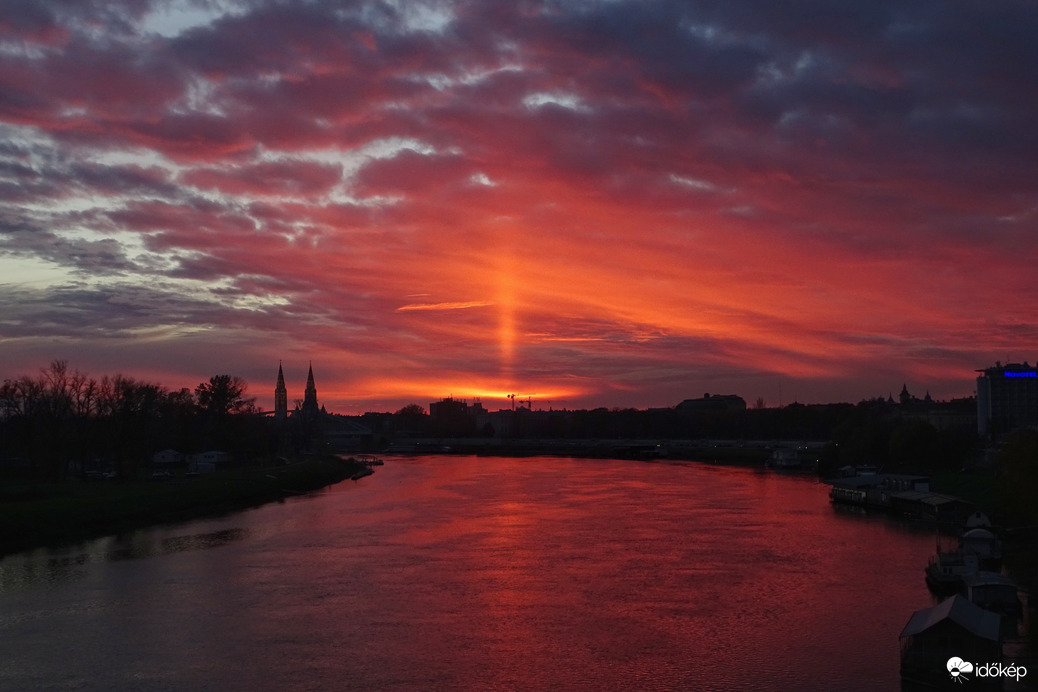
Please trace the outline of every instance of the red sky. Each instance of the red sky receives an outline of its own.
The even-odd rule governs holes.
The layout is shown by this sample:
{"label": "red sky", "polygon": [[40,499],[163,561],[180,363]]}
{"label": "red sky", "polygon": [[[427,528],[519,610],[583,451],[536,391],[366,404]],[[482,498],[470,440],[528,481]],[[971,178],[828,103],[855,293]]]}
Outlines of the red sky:
{"label": "red sky", "polygon": [[586,0],[582,2],[278,2],[271,0],[7,0],[0,13],[0,378],[32,373],[56,358],[94,376],[120,372],[181,388],[224,372],[246,377],[261,406],[270,407],[278,362],[283,362],[291,398],[301,398],[309,362],[328,410],[357,414],[452,396],[504,408],[509,392],[534,399],[534,407],[669,406],[710,391],[778,403],[852,401],[909,390],[941,399],[972,394],[977,368],[1038,358],[1038,41],[1038,5],[1020,0],[801,2]]}

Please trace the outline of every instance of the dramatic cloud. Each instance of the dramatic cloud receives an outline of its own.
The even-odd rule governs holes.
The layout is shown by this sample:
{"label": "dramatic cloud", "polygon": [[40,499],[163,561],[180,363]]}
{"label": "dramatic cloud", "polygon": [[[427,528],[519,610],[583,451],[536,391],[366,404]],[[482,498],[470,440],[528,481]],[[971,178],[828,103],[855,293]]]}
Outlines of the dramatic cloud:
{"label": "dramatic cloud", "polygon": [[908,387],[940,398],[970,394],[974,370],[995,361],[1038,359],[1038,236],[1038,42],[1038,5],[959,0],[934,5],[888,0],[780,4],[740,0],[471,3],[456,1],[284,2],[277,0],[13,0],[0,5],[0,348],[10,377],[63,357],[83,371],[145,373],[172,386],[191,386],[215,373],[233,371],[251,380],[263,406],[278,362],[314,363],[322,396],[333,411],[392,409],[452,394],[494,400],[514,392],[562,406],[662,406],[708,391],[808,401],[855,400]]}

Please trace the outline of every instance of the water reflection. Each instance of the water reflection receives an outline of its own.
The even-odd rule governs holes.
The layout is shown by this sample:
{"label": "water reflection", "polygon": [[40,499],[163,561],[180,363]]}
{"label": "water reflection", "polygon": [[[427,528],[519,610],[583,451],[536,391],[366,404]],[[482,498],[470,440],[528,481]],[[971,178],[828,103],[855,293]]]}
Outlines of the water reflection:
{"label": "water reflection", "polygon": [[220,547],[236,541],[244,540],[249,534],[249,530],[242,528],[233,528],[213,532],[164,538],[155,542],[154,537],[136,534],[130,544],[107,552],[104,558],[110,561],[132,559],[142,559],[162,555]]}
{"label": "water reflection", "polygon": [[144,559],[165,555],[215,548],[246,539],[250,533],[249,529],[239,527],[186,535],[168,536],[152,531],[138,531],[131,534],[108,537],[90,542],[86,551],[71,547],[36,550],[0,559],[0,594],[35,584],[58,584],[78,579],[86,576],[86,567],[92,563]]}
{"label": "water reflection", "polygon": [[[871,690],[898,688],[898,634],[913,611],[930,604],[922,573],[933,538],[893,524],[832,513],[824,487],[799,479],[715,466],[654,464],[601,460],[428,457],[390,460],[363,484],[342,483],[327,492],[217,520],[97,542],[62,555],[33,555],[1,563],[0,635],[10,656],[0,663],[0,688],[278,690],[548,689]],[[48,580],[46,588],[19,588],[17,584]]]}

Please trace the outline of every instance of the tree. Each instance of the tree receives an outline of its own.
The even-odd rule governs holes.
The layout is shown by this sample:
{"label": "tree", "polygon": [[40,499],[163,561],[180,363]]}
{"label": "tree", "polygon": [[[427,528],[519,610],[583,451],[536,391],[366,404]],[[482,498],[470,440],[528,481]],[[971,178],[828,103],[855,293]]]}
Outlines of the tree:
{"label": "tree", "polygon": [[394,414],[394,415],[406,418],[419,419],[426,415],[426,412],[422,406],[413,403],[403,407]]}
{"label": "tree", "polygon": [[118,374],[112,377],[104,376],[100,388],[104,400],[102,406],[106,413],[107,427],[110,433],[109,451],[114,454],[120,479],[136,478],[141,461],[152,449],[161,406],[167,391],[161,386]]}
{"label": "tree", "polygon": [[0,391],[0,412],[6,422],[12,450],[17,449],[28,457],[38,474],[45,474],[54,480],[61,480],[67,473],[70,463],[82,462],[87,452],[84,434],[84,422],[94,409],[96,402],[96,383],[78,371],[71,371],[65,360],[55,360],[35,378],[27,376],[5,381]]}
{"label": "tree", "polygon": [[393,422],[394,428],[397,434],[415,435],[428,432],[430,419],[424,408],[417,404],[410,404],[398,410],[393,416]]}
{"label": "tree", "polygon": [[216,418],[221,418],[230,414],[251,413],[255,410],[255,397],[246,397],[247,383],[241,377],[228,375],[217,375],[210,378],[208,382],[200,383],[195,390],[195,394],[199,408],[205,413]]}
{"label": "tree", "polygon": [[1038,523],[1038,504],[1034,501],[1038,493],[1038,431],[1022,429],[1014,432],[1007,436],[997,458],[1001,471],[1001,488],[1006,508],[1016,519],[1033,525]]}

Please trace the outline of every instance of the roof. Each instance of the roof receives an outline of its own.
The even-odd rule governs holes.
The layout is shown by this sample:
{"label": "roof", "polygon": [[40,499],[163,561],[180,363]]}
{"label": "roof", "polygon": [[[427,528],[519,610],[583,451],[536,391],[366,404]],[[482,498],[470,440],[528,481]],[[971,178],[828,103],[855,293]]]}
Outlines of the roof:
{"label": "roof", "polygon": [[977,510],[968,518],[966,523],[967,527],[991,526],[991,523],[986,514],[979,510]]}
{"label": "roof", "polygon": [[890,493],[891,497],[928,505],[935,507],[940,505],[959,504],[969,506],[972,504],[958,497],[938,493],[906,490]]}
{"label": "roof", "polygon": [[988,571],[981,571],[979,572],[965,574],[962,576],[963,580],[967,585],[974,586],[999,586],[1010,587],[1017,589],[1017,584],[1009,577],[1002,574]]}
{"label": "roof", "polygon": [[926,476],[914,474],[891,473],[887,474],[882,474],[888,479],[908,482],[929,481],[929,476]]}
{"label": "roof", "polygon": [[957,497],[935,493],[930,493],[927,497],[922,499],[921,502],[932,505],[954,504],[955,503],[966,505],[972,504]]}
{"label": "roof", "polygon": [[932,493],[917,491],[899,491],[897,492],[891,493],[891,497],[913,501],[921,501]]}
{"label": "roof", "polygon": [[880,475],[868,475],[866,476],[857,476],[833,479],[829,481],[834,487],[853,488],[866,488],[877,487],[881,485],[884,477]]}
{"label": "roof", "polygon": [[928,609],[915,611],[901,633],[900,637],[914,636],[924,632],[944,621],[949,619],[976,636],[996,642],[1000,641],[1000,615],[983,609],[959,595],[955,595]]}
{"label": "roof", "polygon": [[885,487],[898,482],[905,483],[928,482],[929,477],[907,474],[870,474],[864,475],[835,478],[825,481],[831,485],[852,488]]}

